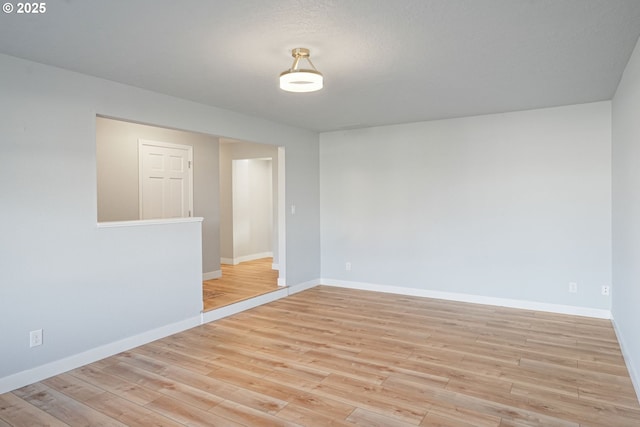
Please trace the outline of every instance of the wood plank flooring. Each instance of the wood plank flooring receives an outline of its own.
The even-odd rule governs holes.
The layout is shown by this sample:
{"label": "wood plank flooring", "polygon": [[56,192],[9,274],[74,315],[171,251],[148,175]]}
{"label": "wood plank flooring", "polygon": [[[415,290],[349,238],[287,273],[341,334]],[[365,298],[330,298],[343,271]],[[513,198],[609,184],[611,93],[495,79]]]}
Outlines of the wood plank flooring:
{"label": "wood plank flooring", "polygon": [[610,322],[603,320],[320,286],[242,313],[180,333],[0,396],[0,426],[324,426],[593,426],[620,427],[640,425],[640,409]]}
{"label": "wood plank flooring", "polygon": [[272,269],[273,258],[265,258],[246,262],[235,265],[221,265],[222,277],[217,279],[208,280],[203,282],[203,309],[205,312],[277,290],[278,271]]}

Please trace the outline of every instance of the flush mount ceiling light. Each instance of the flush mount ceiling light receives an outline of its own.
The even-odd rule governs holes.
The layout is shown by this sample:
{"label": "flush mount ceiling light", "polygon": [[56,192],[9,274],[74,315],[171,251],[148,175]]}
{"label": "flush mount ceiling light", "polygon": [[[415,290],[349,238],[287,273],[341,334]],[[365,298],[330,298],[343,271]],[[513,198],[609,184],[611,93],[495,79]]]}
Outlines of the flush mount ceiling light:
{"label": "flush mount ceiling light", "polygon": [[[311,92],[319,90],[323,88],[323,75],[315,68],[310,59],[310,53],[309,49],[303,48],[297,48],[292,50],[292,55],[294,58],[291,68],[285,71],[280,74],[280,88],[286,91],[293,92]],[[310,69],[299,68],[300,59],[305,59],[311,67]]]}

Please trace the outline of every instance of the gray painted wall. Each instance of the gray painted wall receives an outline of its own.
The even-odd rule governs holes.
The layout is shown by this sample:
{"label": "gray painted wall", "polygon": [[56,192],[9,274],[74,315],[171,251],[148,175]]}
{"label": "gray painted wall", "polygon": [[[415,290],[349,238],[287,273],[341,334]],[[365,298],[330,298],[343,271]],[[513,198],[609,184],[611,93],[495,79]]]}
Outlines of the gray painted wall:
{"label": "gray painted wall", "polygon": [[[251,141],[285,146],[288,178],[286,196],[299,206],[296,217],[287,217],[287,284],[302,283],[319,277],[319,179],[318,134],[132,87],[0,54],[0,144],[4,152],[0,158],[0,236],[0,382],[8,376],[68,357],[173,323],[198,317],[201,309],[201,231],[199,223],[101,229],[97,228],[96,115]],[[44,345],[33,349],[28,348],[29,331],[44,327]]]}
{"label": "gray painted wall", "polygon": [[96,121],[97,193],[99,222],[135,220],[139,220],[139,178],[138,139],[142,139],[186,145],[193,147],[193,198],[194,216],[204,218],[202,225],[202,255],[203,273],[220,271],[219,200],[219,145],[217,137],[200,133],[182,131],[98,117]]}
{"label": "gray painted wall", "polygon": [[[604,309],[610,309],[610,299],[601,295],[601,285],[611,284],[611,151],[610,102],[575,106],[328,133],[320,135],[321,171],[321,227],[322,277],[329,279]],[[578,282],[580,292],[570,295],[567,284],[572,281]],[[345,262],[352,262],[352,271],[345,271]]]}
{"label": "gray painted wall", "polygon": [[612,311],[619,338],[625,350],[625,358],[631,369],[631,375],[638,394],[640,395],[640,169],[639,165],[640,153],[640,47],[636,46],[618,88],[612,104],[613,152],[613,266]]}

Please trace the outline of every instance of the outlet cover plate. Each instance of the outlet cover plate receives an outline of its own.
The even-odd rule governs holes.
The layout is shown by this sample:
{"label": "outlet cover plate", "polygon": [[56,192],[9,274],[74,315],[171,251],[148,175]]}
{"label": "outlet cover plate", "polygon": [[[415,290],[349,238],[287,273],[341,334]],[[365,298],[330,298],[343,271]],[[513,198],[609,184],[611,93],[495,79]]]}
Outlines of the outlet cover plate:
{"label": "outlet cover plate", "polygon": [[578,291],[578,286],[577,282],[570,282],[569,285],[569,292],[572,293],[577,293]]}
{"label": "outlet cover plate", "polygon": [[43,331],[42,329],[38,329],[30,332],[30,348],[42,345],[43,341]]}

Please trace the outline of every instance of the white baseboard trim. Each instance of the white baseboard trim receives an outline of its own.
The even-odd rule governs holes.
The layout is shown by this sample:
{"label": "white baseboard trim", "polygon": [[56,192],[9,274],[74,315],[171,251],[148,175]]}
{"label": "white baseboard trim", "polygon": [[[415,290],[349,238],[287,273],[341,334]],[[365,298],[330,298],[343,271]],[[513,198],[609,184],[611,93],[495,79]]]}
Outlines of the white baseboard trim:
{"label": "white baseboard trim", "polygon": [[636,371],[634,362],[632,357],[630,353],[628,352],[626,342],[618,327],[614,316],[612,316],[611,320],[619,344],[621,349],[626,366],[628,371],[639,402],[640,404],[640,373]]}
{"label": "white baseboard trim", "polygon": [[292,295],[312,288],[321,284],[321,283],[320,279],[315,279],[313,280],[294,285],[288,287],[288,295]]}
{"label": "white baseboard trim", "polygon": [[[316,279],[289,287],[285,286],[273,292],[203,313],[198,316],[164,326],[110,343],[52,362],[5,377],[0,379],[0,394],[5,393],[85,365],[173,334],[253,308],[311,288],[320,284],[320,280]],[[204,275],[216,274],[219,272],[211,272]]]}
{"label": "white baseboard trim", "polygon": [[226,306],[202,313],[201,320],[202,324],[207,323],[242,312],[243,311],[259,306],[288,296],[288,288],[283,288],[272,292]]}
{"label": "white baseboard trim", "polygon": [[208,273],[203,273],[203,281],[206,280],[218,279],[218,278],[222,277],[222,271],[220,270],[215,270],[217,271],[206,272]]}
{"label": "white baseboard trim", "polygon": [[221,258],[221,263],[228,265],[236,265],[242,262],[257,260],[259,259],[273,257],[273,252],[264,252],[233,258]]}
{"label": "white baseboard trim", "polygon": [[167,325],[129,337],[110,343],[55,361],[5,377],[0,379],[0,394],[31,384],[85,365],[150,342],[200,325],[200,315]]}
{"label": "white baseboard trim", "polygon": [[284,286],[276,291],[201,314],[201,315],[161,327],[111,343],[106,344],[69,357],[11,375],[0,379],[0,394],[25,386],[113,355],[167,336],[253,308],[317,286],[322,285],[440,299],[499,306],[608,319],[612,320],[637,395],[640,396],[640,377],[633,367],[630,355],[625,351],[626,347],[609,310],[588,308],[482,296],[428,290],[331,279],[316,279],[290,286]]}
{"label": "white baseboard trim", "polygon": [[446,292],[412,288],[383,285],[331,279],[321,279],[320,283],[323,285],[364,290],[430,298],[497,306],[549,312],[605,319],[611,319],[611,314],[610,310],[599,309],[584,307],[562,305],[523,300],[517,300],[468,294]]}

